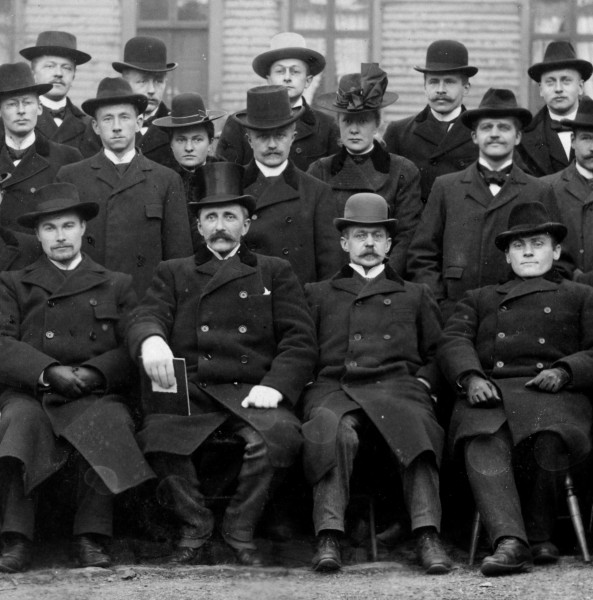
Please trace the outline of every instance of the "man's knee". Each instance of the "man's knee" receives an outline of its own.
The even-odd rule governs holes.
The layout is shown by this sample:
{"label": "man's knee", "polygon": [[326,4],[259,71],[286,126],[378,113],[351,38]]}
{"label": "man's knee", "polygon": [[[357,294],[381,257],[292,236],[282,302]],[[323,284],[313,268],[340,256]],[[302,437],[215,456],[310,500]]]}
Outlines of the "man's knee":
{"label": "man's knee", "polygon": [[354,416],[347,414],[342,417],[338,426],[337,435],[337,444],[339,448],[357,452],[359,444],[358,421]]}
{"label": "man's knee", "polygon": [[506,438],[492,434],[484,434],[472,438],[465,443],[465,460],[467,469],[483,475],[495,475],[512,469],[512,443]]}
{"label": "man's knee", "polygon": [[569,468],[569,458],[568,449],[561,435],[553,431],[543,431],[538,433],[534,436],[533,445],[533,454],[535,462],[541,469],[553,472],[563,471]]}

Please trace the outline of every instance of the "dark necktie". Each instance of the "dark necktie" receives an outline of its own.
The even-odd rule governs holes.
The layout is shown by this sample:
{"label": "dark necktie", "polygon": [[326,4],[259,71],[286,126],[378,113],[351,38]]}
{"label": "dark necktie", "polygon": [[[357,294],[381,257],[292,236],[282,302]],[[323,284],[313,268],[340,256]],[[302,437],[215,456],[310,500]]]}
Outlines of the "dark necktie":
{"label": "dark necktie", "polygon": [[562,125],[560,121],[552,120],[551,119],[550,124],[552,130],[558,133],[561,132],[566,132],[571,131],[571,130]]}
{"label": "dark necktie", "polygon": [[48,109],[50,114],[51,115],[53,119],[59,119],[64,120],[66,115],[66,107],[62,107],[62,108],[54,110],[52,109]]}
{"label": "dark necktie", "polygon": [[479,170],[484,180],[487,185],[495,184],[501,187],[503,186],[512,168],[512,165],[503,169],[499,171],[493,171],[487,168],[482,165],[479,165]]}
{"label": "dark necktie", "polygon": [[117,171],[120,176],[124,176],[123,175],[127,169],[130,163],[123,163],[117,164],[113,163]]}
{"label": "dark necktie", "polygon": [[359,155],[355,154],[350,154],[350,157],[355,164],[359,165],[364,163],[370,158],[371,152],[367,152],[367,153]]}
{"label": "dark necktie", "polygon": [[16,160],[21,160],[29,148],[20,149],[16,149],[9,146],[6,146],[7,151],[10,158],[13,162],[18,161]]}

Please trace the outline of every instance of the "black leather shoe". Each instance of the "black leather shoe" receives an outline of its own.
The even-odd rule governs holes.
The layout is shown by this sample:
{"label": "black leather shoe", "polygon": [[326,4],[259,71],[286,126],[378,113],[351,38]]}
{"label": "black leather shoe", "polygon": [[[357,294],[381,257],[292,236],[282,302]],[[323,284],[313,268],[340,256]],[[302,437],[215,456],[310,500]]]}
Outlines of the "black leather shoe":
{"label": "black leather shoe", "polygon": [[541,565],[557,563],[559,559],[559,552],[557,547],[553,543],[546,541],[547,542],[536,543],[531,546],[531,552],[534,564]]}
{"label": "black leather shoe", "polygon": [[498,543],[494,554],[484,558],[481,567],[481,572],[486,576],[495,576],[511,574],[529,571],[532,565],[532,555],[528,546],[518,539],[513,537],[504,537]]}
{"label": "black leather shoe", "polygon": [[208,544],[204,544],[197,548],[181,546],[176,548],[167,559],[167,563],[180,565],[189,564],[207,564],[207,558],[208,552],[207,548]]}
{"label": "black leather shoe", "polygon": [[264,566],[263,559],[257,549],[253,549],[243,548],[242,549],[232,548],[234,552],[237,561],[240,565],[259,568]]}
{"label": "black leather shoe", "polygon": [[418,558],[424,569],[427,574],[445,574],[450,572],[452,568],[452,562],[443,546],[439,536],[436,530],[431,530],[423,532],[418,536],[416,550]]}
{"label": "black leather shoe", "polygon": [[330,572],[340,570],[342,565],[340,542],[338,537],[334,534],[327,534],[320,534],[317,549],[312,561],[313,570],[323,572]]}
{"label": "black leather shoe", "polygon": [[5,573],[13,573],[23,571],[27,569],[31,563],[32,547],[32,542],[25,537],[19,534],[13,534],[4,538],[2,552],[0,556],[0,572]]}
{"label": "black leather shoe", "polygon": [[105,551],[102,545],[94,536],[86,535],[80,535],[75,538],[75,549],[78,562],[80,567],[99,567],[106,568],[110,566],[111,562],[111,558]]}

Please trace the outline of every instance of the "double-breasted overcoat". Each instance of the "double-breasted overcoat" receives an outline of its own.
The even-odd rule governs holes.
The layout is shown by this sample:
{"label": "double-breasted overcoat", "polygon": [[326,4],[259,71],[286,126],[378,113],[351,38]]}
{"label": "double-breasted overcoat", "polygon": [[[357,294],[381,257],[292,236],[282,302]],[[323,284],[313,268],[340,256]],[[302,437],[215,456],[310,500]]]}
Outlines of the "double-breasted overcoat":
{"label": "double-breasted overcoat", "polygon": [[[152,285],[132,316],[128,333],[129,346],[133,357],[139,357],[142,341],[153,335],[164,337],[176,357],[185,357],[191,404],[191,416],[160,414],[146,415],[139,437],[145,453],[160,452],[189,455],[232,414],[252,426],[261,434],[269,449],[274,466],[287,466],[295,460],[301,446],[300,425],[292,410],[304,386],[312,377],[317,351],[312,321],[299,283],[288,263],[278,258],[252,254],[244,245],[230,260],[218,261],[204,245],[193,257],[163,262],[158,266]],[[241,403],[254,385],[269,386],[281,392],[284,398],[277,409],[242,408]]]}
{"label": "double-breasted overcoat", "polygon": [[405,276],[405,271],[408,247],[419,221],[423,206],[420,197],[420,178],[418,170],[412,162],[400,156],[387,153],[376,141],[369,158],[362,163],[356,164],[344,147],[338,154],[318,160],[309,167],[308,173],[325,182],[331,187],[338,206],[339,215],[343,216],[346,202],[351,195],[361,192],[373,192],[379,194],[387,201],[389,208],[389,216],[398,220],[395,237],[392,241],[392,246],[389,262],[400,275]]}
{"label": "double-breasted overcoat", "polygon": [[60,170],[56,181],[72,183],[77,187],[82,202],[97,202],[100,208],[98,216],[88,223],[83,242],[83,251],[107,268],[132,275],[136,292],[140,298],[150,283],[155,267],[162,260],[192,255],[190,228],[183,185],[179,175],[139,154],[134,157],[124,174],[120,175],[102,150],[94,156]]}
{"label": "double-breasted overcoat", "polygon": [[13,231],[0,226],[0,271],[15,270],[21,269],[38,259],[42,253],[40,243],[34,235]]}
{"label": "double-breasted overcoat", "polygon": [[91,118],[79,108],[73,104],[68,97],[66,103],[65,116],[59,127],[55,122],[48,108],[43,106],[43,112],[37,119],[36,129],[47,138],[57,143],[67,145],[77,149],[83,153],[86,126],[90,123]]}
{"label": "double-breasted overcoat", "polygon": [[[452,445],[467,437],[496,432],[506,421],[517,444],[538,431],[549,430],[559,433],[567,444],[575,460],[582,458],[591,450],[590,435],[593,414],[590,395],[593,388],[593,290],[588,286],[565,280],[556,275],[524,279],[514,278],[504,283],[469,291],[458,305],[444,330],[438,353],[440,367],[454,386],[463,374],[472,371],[492,381],[501,391],[502,404],[492,408],[472,407],[463,396],[456,401],[450,431]],[[542,371],[556,366],[563,366],[572,376],[570,384],[556,393],[548,393],[532,387],[525,387],[525,383]]]}
{"label": "double-breasted overcoat", "polygon": [[433,362],[441,330],[440,316],[435,300],[427,287],[404,281],[387,265],[384,276],[379,276],[367,284],[350,266],[346,266],[330,280],[306,286],[307,300],[312,311],[318,337],[319,355],[316,379],[304,394],[304,466],[306,476],[312,484],[318,481],[336,464],[336,439],[339,421],[344,414],[360,408],[365,412],[401,463],[406,467],[422,452],[433,453],[438,464],[441,457],[444,435],[435,418],[432,400],[427,387],[416,378],[421,376],[437,388],[439,375]]}
{"label": "double-breasted overcoat", "polygon": [[333,223],[334,218],[339,216],[331,188],[326,184],[296,168],[289,159],[288,165],[280,176],[266,179],[253,160],[245,170],[243,185],[244,193],[256,197],[256,208],[245,242],[248,248],[257,253],[283,258],[289,261],[302,284],[321,280],[332,276],[343,262],[342,253],[339,244],[339,235]]}
{"label": "double-breasted overcoat", "polygon": [[[130,276],[109,271],[87,257],[71,272],[61,271],[44,256],[22,270],[0,273],[0,351],[3,358],[0,362],[0,381],[4,387],[0,400],[0,457],[15,457],[24,464],[26,490],[29,491],[60,467],[67,455],[54,441],[53,436],[67,440],[96,470],[112,493],[121,492],[154,476],[144,459],[134,439],[134,426],[125,405],[125,394],[135,379],[136,369],[124,345],[125,321],[136,300]],[[105,380],[105,391],[72,400],[50,391],[39,390],[40,376],[47,367],[59,365],[90,367],[99,371]],[[5,409],[13,402],[41,402],[48,421],[36,424],[39,435],[29,438],[31,424],[3,418]]]}
{"label": "double-breasted overcoat", "polygon": [[446,133],[444,129],[444,123],[437,121],[431,112],[430,107],[426,106],[419,114],[390,123],[386,128],[384,139],[388,152],[402,156],[412,161],[420,171],[422,201],[426,202],[435,179],[439,176],[465,169],[478,158],[478,147],[472,142],[470,130],[464,126],[458,118]]}
{"label": "double-breasted overcoat", "polygon": [[518,202],[538,200],[545,205],[552,220],[559,221],[559,215],[550,185],[526,174],[515,165],[503,186],[496,196],[492,196],[475,163],[464,171],[439,177],[435,182],[417,230],[409,248],[407,271],[411,281],[428,284],[440,304],[445,318],[451,314],[455,304],[467,290],[497,283],[508,276],[509,269],[504,255],[494,244],[495,235],[507,229],[509,213]]}

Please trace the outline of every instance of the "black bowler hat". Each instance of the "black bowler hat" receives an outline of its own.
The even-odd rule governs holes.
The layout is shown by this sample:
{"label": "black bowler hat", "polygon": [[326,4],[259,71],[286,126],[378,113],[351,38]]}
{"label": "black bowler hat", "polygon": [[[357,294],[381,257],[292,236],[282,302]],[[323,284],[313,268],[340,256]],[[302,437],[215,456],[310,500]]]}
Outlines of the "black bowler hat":
{"label": "black bowler hat", "polygon": [[247,110],[234,114],[233,118],[246,128],[258,130],[271,130],[286,126],[298,120],[304,111],[304,106],[297,109],[292,109],[287,90],[284,86],[272,85],[254,87],[247,91]]}
{"label": "black bowler hat", "polygon": [[547,47],[545,51],[543,61],[532,65],[528,70],[528,75],[535,81],[539,83],[543,74],[550,71],[562,69],[574,69],[578,71],[584,80],[588,80],[591,76],[593,72],[593,65],[588,61],[576,58],[576,53],[572,44],[568,41],[552,41]]}
{"label": "black bowler hat", "polygon": [[255,212],[256,201],[253,196],[244,194],[243,187],[244,168],[236,163],[226,162],[213,162],[198,167],[195,172],[195,200],[187,203],[195,209],[207,206],[234,203],[244,206],[250,216]]}
{"label": "black bowler hat", "polygon": [[285,32],[275,35],[271,40],[270,45],[270,49],[256,56],[252,63],[253,70],[261,77],[265,78],[269,75],[272,64],[278,60],[291,58],[301,60],[308,65],[310,75],[314,76],[322,72],[326,64],[325,58],[318,52],[311,49],[307,48],[305,39],[301,34],[290,32]]}
{"label": "black bowler hat", "polygon": [[167,72],[176,69],[178,65],[176,62],[167,63],[167,51],[165,43],[158,38],[146,36],[137,36],[127,41],[124,50],[124,57],[122,62],[112,62],[112,68],[120,73],[127,68],[148,72]]}
{"label": "black bowler hat", "polygon": [[378,63],[361,63],[361,73],[353,73],[342,76],[340,80],[337,93],[322,94],[314,103],[318,107],[335,112],[349,114],[358,114],[380,109],[395,102],[399,96],[394,92],[386,92],[388,81],[387,74],[379,67]]}
{"label": "black bowler hat", "polygon": [[28,64],[21,62],[0,65],[0,98],[8,96],[12,96],[30,93],[34,93],[39,95],[43,95],[52,89],[53,84],[36,84],[34,80],[32,72]]}
{"label": "black bowler hat", "polygon": [[580,101],[575,119],[561,119],[560,123],[568,129],[593,129],[593,100],[587,96],[584,96]]}
{"label": "black bowler hat", "polygon": [[144,94],[134,94],[128,81],[120,77],[112,78],[106,77],[99,84],[96,98],[85,100],[81,105],[82,110],[89,115],[94,117],[97,109],[102,106],[121,104],[131,104],[136,106],[140,114],[144,113],[149,99]]}
{"label": "black bowler hat", "polygon": [[35,46],[29,47],[21,50],[20,54],[29,61],[41,56],[61,56],[71,59],[77,66],[92,60],[90,55],[77,49],[77,41],[75,36],[67,32],[57,31],[44,31],[39,34]]}
{"label": "black bowler hat", "polygon": [[202,97],[196,93],[189,92],[177,95],[172,100],[170,115],[157,119],[153,121],[154,125],[165,129],[169,129],[187,127],[204,124],[215,120],[222,117],[226,114],[224,111],[214,111],[206,110]]}
{"label": "black bowler hat", "polygon": [[460,42],[453,40],[439,40],[430,44],[427,50],[425,65],[424,67],[414,66],[414,70],[424,73],[434,73],[457,72],[464,74],[470,77],[474,76],[478,71],[477,67],[468,65],[468,52],[466,47]]}
{"label": "black bowler hat", "polygon": [[527,126],[532,120],[532,115],[529,110],[519,107],[515,95],[511,90],[491,88],[486,91],[480,103],[479,108],[465,111],[461,116],[462,123],[469,128],[473,128],[475,122],[483,117],[506,118],[515,117],[521,122],[523,127]]}
{"label": "black bowler hat", "polygon": [[366,192],[351,195],[346,202],[344,209],[344,217],[334,219],[334,225],[340,232],[345,228],[351,226],[360,226],[364,227],[381,226],[385,227],[391,236],[395,235],[397,220],[393,218],[388,218],[388,206],[386,200],[378,194]]}
{"label": "black bowler hat", "polygon": [[567,233],[567,229],[562,223],[550,221],[549,215],[545,207],[541,202],[523,202],[514,206],[509,215],[508,222],[508,230],[497,235],[495,239],[495,244],[501,251],[506,251],[511,240],[517,237],[523,237],[540,233],[546,233],[554,237],[555,241],[559,243],[564,239]]}
{"label": "black bowler hat", "polygon": [[83,220],[90,220],[98,214],[99,210],[99,205],[95,202],[81,202],[79,196],[77,188],[73,184],[67,183],[52,183],[39,188],[33,193],[32,199],[36,209],[17,217],[17,223],[25,227],[34,228],[38,222],[40,218],[54,214],[69,211],[77,212]]}

